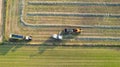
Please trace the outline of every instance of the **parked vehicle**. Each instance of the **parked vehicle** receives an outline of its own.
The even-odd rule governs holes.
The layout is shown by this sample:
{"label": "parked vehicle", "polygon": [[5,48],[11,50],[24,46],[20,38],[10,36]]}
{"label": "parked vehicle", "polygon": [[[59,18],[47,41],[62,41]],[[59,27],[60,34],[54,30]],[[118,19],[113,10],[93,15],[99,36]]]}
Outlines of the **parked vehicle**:
{"label": "parked vehicle", "polygon": [[10,34],[9,38],[10,36],[10,39],[15,40],[22,40],[31,41],[32,40],[32,36],[25,36],[17,34]]}

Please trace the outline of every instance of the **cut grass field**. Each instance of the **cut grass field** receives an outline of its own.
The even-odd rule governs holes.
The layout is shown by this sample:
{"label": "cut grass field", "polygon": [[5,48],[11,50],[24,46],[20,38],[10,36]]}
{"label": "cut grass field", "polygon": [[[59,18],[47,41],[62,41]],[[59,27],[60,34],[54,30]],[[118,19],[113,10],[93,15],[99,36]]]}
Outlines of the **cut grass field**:
{"label": "cut grass field", "polygon": [[[20,15],[22,7],[21,4],[22,4],[21,1],[17,0],[16,1],[14,0],[8,0],[7,6],[8,4],[7,9],[8,9],[6,13],[7,13],[6,16],[7,14],[6,23],[6,31],[5,29],[6,33],[5,32],[6,36],[5,38],[8,40],[11,33],[27,35],[32,35],[33,40],[30,42],[28,43],[35,44],[65,44],[74,45],[91,44],[100,45],[98,44],[107,45],[118,45],[119,43],[119,41],[113,41],[115,40],[111,41],[111,39],[109,42],[109,37],[113,37],[113,38],[118,37],[120,36],[119,32],[120,33],[119,29],[111,29],[113,28],[108,29],[90,28],[82,28],[82,30],[83,30],[81,34],[76,36],[72,36],[70,37],[71,39],[67,36],[68,38],[65,37],[65,40],[61,43],[54,41],[55,40],[51,38],[52,33],[53,34],[57,34],[58,33],[65,28],[68,28],[67,26],[61,27],[41,27],[43,26],[35,27],[34,25],[34,27],[22,25],[20,21],[20,17],[21,15]],[[52,17],[54,16],[49,17],[45,17],[41,16],[41,17],[36,16],[38,17],[32,16],[33,17],[29,16],[26,16],[26,14],[23,14],[24,17],[27,17],[22,19],[26,21],[25,19],[28,18],[27,23],[32,23],[33,25],[36,24],[47,24],[49,20],[49,24],[60,24],[60,22],[64,24],[81,25],[106,25],[110,26],[108,25],[118,26],[120,25],[119,22],[120,19],[118,18],[110,18],[106,17],[102,18],[96,17],[98,18],[92,17]],[[103,40],[93,40],[95,36],[98,37],[96,36],[100,37],[103,37]],[[85,37],[85,40],[79,40],[79,38],[77,38],[82,36],[89,36],[87,37]],[[104,40],[104,37],[108,37],[108,40]],[[93,39],[89,40],[89,38],[90,37],[93,36]],[[69,28],[71,28],[73,28],[71,25]],[[44,23],[39,23],[39,22],[43,22]],[[9,4],[12,3],[14,4]],[[69,40],[66,40],[67,39]]]}
{"label": "cut grass field", "polygon": [[[21,10],[21,1],[23,0],[7,0],[7,4],[5,31],[5,39],[8,40],[11,33],[26,35],[32,35],[33,41],[29,42],[26,46],[26,42],[10,42],[6,41],[4,45],[0,45],[0,67],[119,67],[120,65],[120,52],[119,50],[120,40],[109,40],[112,38],[119,38],[120,34],[120,30],[119,29],[115,29],[109,28],[111,29],[95,28],[82,28],[82,33],[76,36],[77,35],[71,36],[70,34],[70,37],[66,36],[66,39],[68,40],[64,40],[60,42],[53,40],[51,37],[52,34],[56,34],[58,33],[65,28],[76,28],[71,26],[67,27],[66,26],[60,27],[47,27],[42,26],[40,27],[36,27],[26,26],[22,24],[20,19],[21,15],[20,16]],[[64,24],[70,23],[68,24],[87,25],[108,25],[119,26],[119,18],[105,18],[107,17],[101,18],[97,18],[89,17],[91,18],[83,17],[36,17],[29,17],[25,15],[23,15],[24,17],[23,19],[28,22],[26,23],[39,24],[43,24],[36,21],[43,22],[44,20],[44,24],[49,22],[51,24],[57,24],[61,22]],[[89,2],[90,0],[60,0],[62,1],[85,1]],[[119,0],[107,0],[107,2],[119,2]],[[41,0],[42,1],[60,1],[58,0]],[[99,2],[106,2],[106,0],[99,0]],[[100,38],[104,38],[107,37],[107,39],[99,40]],[[26,1],[35,1],[35,0],[25,0]],[[83,37],[84,40],[78,40]],[[94,38],[97,38],[98,36],[98,40],[94,40]],[[93,1],[98,1],[96,0],[91,0],[91,3]],[[37,1],[41,1],[40,0],[36,0]],[[64,45],[66,46],[60,46],[62,45]],[[67,46],[65,45],[69,45],[70,46]],[[27,20],[24,19],[28,18],[27,19]],[[92,39],[89,38],[93,37],[92,38]],[[77,46],[80,45],[82,46]]]}
{"label": "cut grass field", "polygon": [[105,47],[107,48],[101,47],[76,47],[54,46],[33,46],[17,45],[0,45],[0,67],[118,67],[120,66],[119,61],[120,63],[120,54],[119,47]]}
{"label": "cut grass field", "polygon": [[[33,24],[71,24],[76,25],[74,24],[79,25],[83,24],[92,25],[119,25],[119,22],[118,22],[120,19],[118,18],[114,18],[104,17],[100,18],[96,17],[98,18],[93,17],[87,18],[89,17],[85,18],[87,17],[80,17],[66,16],[68,17],[62,16],[50,16],[48,15],[50,14],[46,14],[49,16],[46,16],[38,15],[40,13],[39,12],[52,12],[52,13],[56,12],[60,13],[58,12],[69,13],[97,13],[112,14],[119,14],[119,6],[98,6],[100,5],[94,6],[85,6],[69,5],[56,5],[58,4],[52,5],[45,5],[47,4],[43,5],[38,4],[36,5],[29,5],[28,2],[36,2],[34,1],[29,1],[25,0],[24,2],[26,2],[22,5],[24,5],[24,12],[23,19],[27,22]],[[34,12],[36,13],[38,12],[38,14],[36,14],[37,16],[30,16],[26,15],[30,12],[33,12],[33,14],[31,15],[34,15],[34,13]],[[39,0],[38,2],[40,2]],[[61,0],[60,2],[62,2]]]}

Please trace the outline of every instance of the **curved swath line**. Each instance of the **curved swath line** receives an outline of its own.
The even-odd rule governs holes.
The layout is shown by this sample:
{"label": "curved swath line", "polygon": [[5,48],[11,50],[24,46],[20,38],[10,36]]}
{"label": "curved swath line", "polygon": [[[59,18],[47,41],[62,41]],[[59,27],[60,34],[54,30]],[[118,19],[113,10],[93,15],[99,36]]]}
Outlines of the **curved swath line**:
{"label": "curved swath line", "polygon": [[68,25],[60,24],[30,24],[26,22],[21,18],[21,25],[29,27],[37,28],[44,27],[68,27],[66,26],[71,27],[75,27],[88,28],[95,28],[108,29],[120,29],[120,26],[114,26],[100,25],[74,25],[66,24]]}
{"label": "curved swath line", "polygon": [[24,5],[24,0],[22,0],[21,8],[21,12],[20,15],[21,13],[20,17],[21,25],[29,27],[37,28],[44,27],[63,27],[70,26],[75,27],[88,28],[97,28],[110,29],[120,29],[120,26],[114,26],[100,25],[74,25],[66,24],[68,25],[60,24],[30,24],[26,22],[23,20],[23,16],[24,10],[23,11]]}
{"label": "curved swath line", "polygon": [[120,3],[115,2],[117,3],[104,2],[100,2],[102,3],[98,2],[66,2],[56,1],[58,2],[52,1],[28,1],[28,4],[31,5],[70,5],[83,6],[120,6]]}

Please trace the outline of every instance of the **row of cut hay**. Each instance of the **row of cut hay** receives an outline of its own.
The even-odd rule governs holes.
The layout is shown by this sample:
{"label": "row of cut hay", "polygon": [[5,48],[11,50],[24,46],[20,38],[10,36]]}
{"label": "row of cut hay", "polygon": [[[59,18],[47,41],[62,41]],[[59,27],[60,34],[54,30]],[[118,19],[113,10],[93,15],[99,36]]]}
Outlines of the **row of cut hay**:
{"label": "row of cut hay", "polygon": [[116,25],[118,26],[108,25],[79,25],[65,24],[66,25],[62,24],[30,24],[24,21],[23,21],[20,23],[24,26],[34,28],[47,27],[75,27],[88,28],[94,28],[107,29],[120,29],[120,26]]}
{"label": "row of cut hay", "polygon": [[28,4],[33,5],[71,5],[84,6],[94,6],[92,5],[97,6],[120,6],[120,3],[116,3],[118,2],[114,3],[102,2],[103,3],[97,2],[74,2],[76,1],[71,2],[67,2],[55,1],[28,1]]}
{"label": "row of cut hay", "polygon": [[75,2],[73,1],[78,2],[111,2],[109,3],[113,2],[111,3],[116,2],[120,2],[119,0],[106,0],[108,1],[104,0],[25,0],[26,2],[31,1],[49,1],[47,2],[51,1],[55,1],[68,2]]}
{"label": "row of cut hay", "polygon": [[26,16],[28,17],[24,16],[23,18],[25,22],[32,24],[66,24],[64,25],[68,24],[79,25],[85,24],[83,25],[119,25],[120,23],[119,24],[120,19],[118,18],[112,18],[102,17],[104,18],[100,17],[66,17],[60,16],[62,17],[58,16],[60,17],[56,16]]}
{"label": "row of cut hay", "polygon": [[57,5],[58,6],[52,5],[53,6],[45,5],[35,5],[37,6],[33,5],[26,5],[24,11],[29,12],[69,12],[73,13],[71,12],[76,13],[104,13],[115,14],[119,14],[119,9],[120,11],[119,6],[114,6],[116,7],[112,6],[111,7],[105,6],[73,6],[75,5],[67,6],[63,6],[65,5],[61,6]]}
{"label": "row of cut hay", "polygon": [[102,13],[72,13],[58,12],[29,12],[28,11],[27,16],[67,16],[80,17],[107,17],[116,18],[120,18],[120,14],[116,14]]}

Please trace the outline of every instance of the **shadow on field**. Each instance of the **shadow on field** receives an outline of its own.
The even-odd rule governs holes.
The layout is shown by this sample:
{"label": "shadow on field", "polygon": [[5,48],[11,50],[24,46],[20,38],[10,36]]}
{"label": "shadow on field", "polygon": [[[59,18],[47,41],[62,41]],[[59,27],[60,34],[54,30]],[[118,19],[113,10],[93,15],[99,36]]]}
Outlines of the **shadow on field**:
{"label": "shadow on field", "polygon": [[[48,37],[48,41],[47,39],[44,43],[37,45],[38,47],[39,45],[38,52],[39,53],[30,55],[30,57],[33,57],[39,54],[42,54],[49,49],[53,49],[57,47],[62,46],[64,45],[66,41],[62,40],[58,40],[54,39],[51,37],[49,39]],[[79,34],[75,35],[71,36],[72,35],[61,34],[63,35],[65,39],[69,40],[72,39],[78,35]]]}
{"label": "shadow on field", "polygon": [[12,52],[16,52],[15,51],[25,45],[23,44],[16,45],[18,44],[14,45],[12,49],[11,50]]}
{"label": "shadow on field", "polygon": [[[41,54],[48,49],[54,49],[54,48],[62,45],[67,41],[62,40],[58,40],[54,39],[51,37],[49,39],[44,42],[44,43],[40,45],[39,50],[39,54]],[[65,39],[69,40],[75,38],[77,35],[78,37],[78,34],[74,34],[73,36],[73,34],[67,35],[62,33],[63,37],[63,39]],[[50,43],[50,44],[49,45],[49,43]]]}
{"label": "shadow on field", "polygon": [[[43,52],[46,51],[48,49],[53,49],[58,46],[60,46],[62,41],[60,40],[55,40],[50,37],[49,39],[44,42],[44,43],[40,45],[38,51],[39,49],[39,54],[45,53]],[[52,39],[52,40],[51,41],[51,39]],[[49,45],[49,43],[50,43],[50,44]]]}
{"label": "shadow on field", "polygon": [[15,46],[11,45],[6,44],[8,45],[2,44],[0,44],[0,55],[5,55]]}
{"label": "shadow on field", "polygon": [[[36,45],[39,46],[38,50],[39,50],[37,54],[34,54],[30,55],[30,58],[32,58],[32,57],[41,55],[46,51],[49,49],[53,49],[60,46],[60,47],[64,47],[77,48],[90,48],[91,49],[95,48],[102,49],[100,48],[106,49],[110,49],[120,51],[120,45],[102,45],[104,44],[98,45],[92,45],[94,44],[88,45],[85,44],[81,45],[73,45],[75,44],[71,45],[65,45],[60,43],[62,42],[58,42],[54,43],[52,45],[46,44]],[[48,41],[49,41],[49,40],[48,39]],[[47,41],[46,40],[46,42],[47,42]]]}
{"label": "shadow on field", "polygon": [[39,53],[30,55],[30,58],[36,56],[40,54],[40,55],[44,53],[45,51],[49,49],[53,49],[59,46],[60,46],[62,41],[60,40],[56,40],[52,39],[52,37],[50,37],[49,39],[48,37],[48,41],[47,39],[43,44],[37,44],[34,46],[38,46],[38,52]]}
{"label": "shadow on field", "polygon": [[15,45],[12,47],[15,47],[10,50],[13,52],[25,45],[30,41],[18,40],[8,40],[13,43],[15,43],[11,45]]}
{"label": "shadow on field", "polygon": [[92,48],[90,49],[95,48],[99,48],[112,49],[119,51],[120,49],[120,45],[119,44],[117,45],[105,45],[101,44],[100,46],[100,44],[96,45],[92,44],[86,45],[87,44],[80,45],[76,45],[72,44],[74,45],[63,45],[61,46],[67,47],[80,48],[78,47],[87,48]]}
{"label": "shadow on field", "polygon": [[[9,43],[4,43],[0,44],[0,55],[5,55],[9,52],[14,52],[18,49],[26,45],[28,43],[26,42],[19,42],[19,45],[17,41],[16,44],[14,41],[12,44],[8,42]],[[13,43],[14,43],[14,44],[13,45]]]}
{"label": "shadow on field", "polygon": [[91,45],[93,44],[89,45],[84,44],[82,45],[73,45],[75,44],[71,45],[63,45],[65,44],[59,45],[61,43],[57,43],[52,45],[47,44],[49,45],[45,44],[47,45],[44,44],[39,47],[39,54],[45,53],[44,52],[48,49],[54,49],[56,47],[60,47],[58,46],[65,47],[77,48],[81,48],[79,47],[84,48],[92,48],[90,49],[94,48],[98,48],[99,50],[99,48],[112,49],[119,51],[120,49],[120,45]]}

